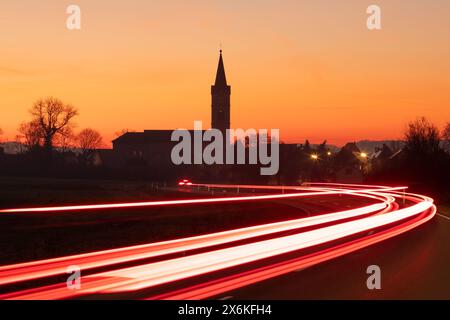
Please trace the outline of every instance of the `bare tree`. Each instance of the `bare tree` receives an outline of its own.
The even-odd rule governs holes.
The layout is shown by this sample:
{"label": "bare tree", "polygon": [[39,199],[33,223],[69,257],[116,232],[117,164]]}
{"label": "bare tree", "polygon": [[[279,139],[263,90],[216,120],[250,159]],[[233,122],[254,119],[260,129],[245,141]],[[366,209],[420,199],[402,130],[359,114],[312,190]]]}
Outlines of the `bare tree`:
{"label": "bare tree", "polygon": [[77,136],[77,146],[82,150],[83,154],[85,154],[89,153],[93,150],[100,148],[103,146],[103,141],[102,137],[99,132],[95,130],[90,128],[86,128],[81,131]]}
{"label": "bare tree", "polygon": [[447,123],[444,129],[443,130],[442,134],[442,138],[447,141],[449,141],[450,139],[450,122],[447,122]]}
{"label": "bare tree", "polygon": [[37,122],[32,121],[30,122],[24,122],[20,125],[18,129],[19,135],[17,135],[17,139],[19,143],[25,144],[28,149],[29,149],[41,146],[43,142],[41,128]]}
{"label": "bare tree", "polygon": [[71,148],[75,147],[77,138],[72,128],[70,127],[66,127],[59,132],[59,134],[55,135],[54,144],[54,145],[60,149],[60,151],[65,152],[69,150]]}
{"label": "bare tree", "polygon": [[68,104],[64,104],[61,100],[51,97],[46,97],[48,98],[40,99],[35,102],[30,110],[32,117],[31,123],[38,124],[40,133],[43,140],[43,146],[48,153],[51,153],[54,143],[55,136],[62,134],[69,128],[73,128],[73,119],[79,112],[72,106]]}
{"label": "bare tree", "polygon": [[425,117],[421,117],[416,120],[409,123],[405,134],[406,146],[405,146],[408,151],[419,154],[431,154],[439,151],[440,147],[440,136],[438,128],[428,121]]}
{"label": "bare tree", "polygon": [[447,122],[447,123],[444,129],[443,130],[442,134],[442,138],[444,141],[444,146],[446,151],[449,152],[450,152],[450,122]]}

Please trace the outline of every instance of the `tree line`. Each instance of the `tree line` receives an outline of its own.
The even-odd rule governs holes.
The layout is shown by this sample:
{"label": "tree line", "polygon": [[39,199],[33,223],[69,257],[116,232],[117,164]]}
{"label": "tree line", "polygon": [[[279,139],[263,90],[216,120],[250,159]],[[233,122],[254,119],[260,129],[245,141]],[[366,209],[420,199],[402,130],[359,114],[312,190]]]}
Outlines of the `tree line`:
{"label": "tree line", "polygon": [[367,178],[369,182],[404,183],[411,187],[414,191],[422,191],[441,200],[450,201],[450,123],[447,123],[442,132],[432,123],[424,117],[420,117],[413,121],[409,122],[404,133],[404,138],[405,144],[402,150],[397,155],[375,167],[370,171]]}
{"label": "tree line", "polygon": [[[408,123],[404,133],[402,148],[390,148],[396,155],[384,161],[379,161],[363,174],[367,182],[388,182],[397,183],[402,182],[419,185],[430,186],[443,190],[449,188],[450,174],[450,122],[441,131],[426,118],[422,117]],[[104,142],[99,132],[91,128],[86,128],[76,133],[76,125],[75,120],[79,113],[77,108],[54,97],[47,97],[35,101],[29,111],[30,117],[28,121],[21,123],[18,129],[17,141],[26,146],[24,153],[27,157],[29,164],[22,167],[33,167],[37,170],[39,159],[41,164],[52,164],[56,155],[69,152],[74,148],[79,149],[79,159],[86,164],[95,150],[104,147]],[[336,172],[341,168],[352,164],[358,166],[358,160],[370,161],[369,157],[355,160],[353,147],[357,144],[351,144],[347,147],[342,148],[337,154],[333,154],[327,146],[326,140],[320,145],[313,147],[307,139],[304,144],[294,148],[290,145],[280,145],[280,169],[276,182],[280,184],[295,184],[301,181],[331,181],[336,178]],[[260,179],[259,175],[250,168],[246,167],[237,176],[244,178],[249,181]],[[215,178],[227,183],[227,175],[220,174]],[[120,135],[130,130],[123,130],[115,135]],[[0,128],[0,142],[3,132]]]}
{"label": "tree line", "polygon": [[20,124],[16,141],[26,146],[26,152],[40,153],[50,159],[57,148],[63,151],[66,151],[72,148],[78,148],[83,156],[86,156],[93,150],[104,147],[103,139],[101,135],[97,130],[90,128],[83,129],[78,132],[75,131],[75,119],[79,114],[78,110],[73,106],[53,97],[46,97],[35,101],[29,111],[31,119]]}

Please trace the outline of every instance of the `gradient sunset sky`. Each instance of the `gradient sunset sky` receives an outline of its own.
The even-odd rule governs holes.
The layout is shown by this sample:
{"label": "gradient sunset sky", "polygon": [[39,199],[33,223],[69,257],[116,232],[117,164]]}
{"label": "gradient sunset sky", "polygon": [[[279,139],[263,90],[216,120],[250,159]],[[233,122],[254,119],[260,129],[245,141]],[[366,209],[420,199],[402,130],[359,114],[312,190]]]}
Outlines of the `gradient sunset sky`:
{"label": "gradient sunset sky", "polygon": [[[210,125],[210,88],[214,80],[220,44],[223,49],[228,82],[232,87],[232,128],[280,128],[281,140],[288,142],[303,142],[307,137],[313,142],[327,141],[337,145],[360,139],[400,139],[407,122],[424,115],[441,128],[450,118],[450,0],[373,1],[355,0],[338,1],[334,0],[289,1],[271,0],[51,0],[16,0],[0,2],[0,127],[4,132],[3,139],[14,140],[18,125],[29,118],[28,110],[36,99],[47,96],[55,96],[78,107],[80,114],[76,121],[78,130],[87,127],[98,129],[109,143],[116,131],[126,128],[134,130],[192,128],[194,120],[203,120],[206,127]],[[66,30],[66,7],[71,4],[80,5],[82,12],[82,31]],[[371,4],[378,4],[382,10],[382,31],[369,31],[366,27],[366,9]]]}

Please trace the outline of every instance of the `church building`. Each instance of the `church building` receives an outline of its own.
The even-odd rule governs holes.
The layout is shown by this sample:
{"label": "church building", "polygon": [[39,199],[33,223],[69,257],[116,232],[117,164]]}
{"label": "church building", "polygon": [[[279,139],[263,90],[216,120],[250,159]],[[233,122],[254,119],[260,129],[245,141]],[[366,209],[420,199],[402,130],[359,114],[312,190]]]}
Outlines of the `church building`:
{"label": "church building", "polygon": [[[176,167],[172,164],[171,157],[171,149],[179,142],[172,142],[171,137],[173,130],[146,130],[142,132],[128,132],[112,141],[114,157],[118,160],[116,162],[119,167],[137,168],[135,170],[142,171],[145,167],[145,171],[151,171],[155,173],[159,170],[161,174],[167,175],[167,171],[173,171]],[[227,82],[224,64],[221,49],[220,53],[217,71],[214,85],[211,86],[211,94],[212,98],[211,109],[211,128],[218,129],[225,133],[225,130],[230,128],[230,105],[231,87]],[[195,131],[191,129],[191,137]]]}

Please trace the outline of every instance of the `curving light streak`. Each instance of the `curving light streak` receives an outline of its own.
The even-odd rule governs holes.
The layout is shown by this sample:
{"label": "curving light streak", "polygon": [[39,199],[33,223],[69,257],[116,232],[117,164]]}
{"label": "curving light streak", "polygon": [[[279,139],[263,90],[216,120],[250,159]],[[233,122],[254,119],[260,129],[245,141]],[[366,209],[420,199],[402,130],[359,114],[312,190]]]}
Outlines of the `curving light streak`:
{"label": "curving light streak", "polygon": [[220,279],[204,283],[165,294],[149,297],[148,300],[197,300],[211,297],[236,289],[275,277],[312,266],[344,255],[391,238],[415,228],[427,222],[435,216],[436,212],[436,208],[432,208],[429,212],[423,213],[412,221],[404,223],[398,226],[379,233],[367,236],[351,242],[302,257],[286,261],[276,264],[241,273]]}
{"label": "curving light streak", "polygon": [[[304,197],[339,194],[345,193],[357,196],[362,196],[360,191],[340,189],[341,190],[329,191],[323,191],[283,194],[248,196],[228,197],[214,198],[192,199],[157,201],[138,202],[126,203],[103,204],[87,205],[55,206],[48,207],[26,208],[0,209],[0,213],[6,214],[7,213],[30,213],[49,212],[78,211],[108,209],[133,208],[146,207],[171,206],[181,205],[206,204],[213,203],[234,202],[257,201]],[[290,187],[285,189],[296,190],[313,190],[312,188]],[[395,187],[384,190],[400,190],[405,189],[405,187]],[[255,189],[255,186],[241,186],[237,185],[232,188],[238,187]],[[259,189],[266,189],[271,190],[275,187],[268,187],[260,186]],[[376,191],[377,190],[366,189],[364,192]],[[316,188],[316,190],[320,190],[320,188]]]}
{"label": "curving light streak", "polygon": [[387,200],[386,202],[374,204],[368,206],[350,210],[307,218],[292,220],[222,232],[199,236],[143,245],[70,256],[61,258],[43,260],[0,267],[0,285],[2,285],[56,275],[65,273],[68,265],[77,265],[83,270],[88,270],[94,268],[143,259],[208,247],[251,238],[259,236],[313,226],[376,212],[380,210],[388,208],[392,200]]}
{"label": "curving light streak", "polygon": [[[396,192],[405,188],[391,188],[380,186],[366,186],[360,190],[361,186],[349,185],[347,189],[340,185],[324,185],[314,184],[317,186],[303,189],[316,191],[299,193],[255,196],[151,202],[166,205],[175,204],[181,201],[195,201],[199,203],[287,198],[329,194],[347,194],[370,198],[377,201],[374,205],[307,218],[292,220],[163,242],[96,252],[79,255],[0,267],[0,285],[29,280],[63,273],[68,265],[79,265],[83,270],[153,257],[200,248],[205,248],[219,244],[230,244],[226,249],[213,249],[203,253],[104,272],[91,274],[82,278],[83,288],[75,293],[69,290],[62,284],[27,290],[1,296],[0,298],[25,299],[61,299],[87,294],[129,292],[164,284],[248,263],[321,244],[324,244],[376,228],[387,227],[394,223],[401,223],[399,226],[379,232],[369,239],[367,237],[361,238],[358,245],[350,242],[332,251],[317,252],[310,263],[317,263],[361,248],[385,239],[409,230],[429,220],[436,213],[432,199],[418,195]],[[246,275],[250,281],[280,274],[276,265],[271,269],[255,270]],[[261,235],[272,235],[271,239],[260,241],[256,240],[242,245],[233,245],[232,242],[239,240],[248,240]],[[299,229],[308,226],[314,226],[315,229],[286,236],[274,235],[279,232]],[[220,284],[214,283],[215,290],[202,288],[196,297],[211,296],[220,289]],[[415,204],[408,207],[399,209],[399,205],[394,202],[397,197],[404,197]],[[50,210],[57,211],[75,210],[68,207],[57,207]],[[228,280],[221,283],[224,291],[229,289]],[[323,223],[335,223],[331,226],[319,227]],[[305,263],[307,257],[301,257],[301,263]],[[98,205],[87,207],[100,209]],[[290,187],[296,191],[300,187]],[[256,276],[263,271],[264,276]],[[43,207],[26,210],[44,209]],[[135,204],[124,204],[128,207]],[[237,186],[227,186],[233,189]],[[84,206],[70,206],[79,208]],[[242,280],[241,284],[248,283]],[[269,189],[273,187],[261,187]],[[246,186],[252,188],[256,186]]]}
{"label": "curving light streak", "polygon": [[[97,267],[149,258],[174,253],[237,241],[268,234],[296,229],[355,217],[375,212],[384,209],[388,210],[392,205],[395,199],[378,193],[369,191],[354,195],[380,201],[380,203],[360,208],[307,218],[292,220],[264,225],[239,229],[194,237],[185,238],[169,241],[96,252],[18,264],[0,267],[0,285],[46,277],[65,273],[67,265],[76,265],[85,270]],[[337,193],[336,189],[326,193],[322,189],[321,192],[307,193],[317,195],[322,194]],[[259,200],[260,196],[244,197]],[[390,188],[390,190],[396,190],[402,188]]]}

